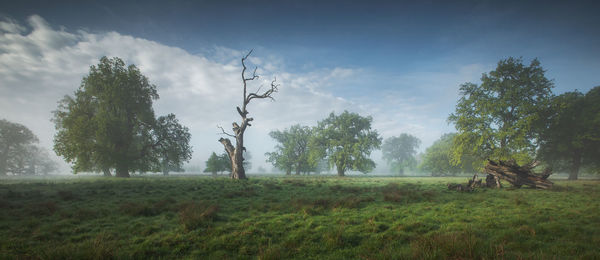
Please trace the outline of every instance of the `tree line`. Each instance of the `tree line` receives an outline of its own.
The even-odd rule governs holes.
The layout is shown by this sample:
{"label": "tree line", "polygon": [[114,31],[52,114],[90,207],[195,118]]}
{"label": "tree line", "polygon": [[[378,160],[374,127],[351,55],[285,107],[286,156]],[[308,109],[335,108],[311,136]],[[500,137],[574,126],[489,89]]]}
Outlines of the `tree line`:
{"label": "tree line", "polygon": [[[457,132],[445,134],[425,151],[418,166],[420,171],[428,171],[435,175],[453,175],[460,172],[480,172],[489,159],[511,161],[523,165],[537,160],[556,171],[569,171],[569,179],[577,179],[580,169],[585,168],[598,173],[600,166],[600,90],[600,85],[584,94],[576,90],[558,95],[553,95],[554,82],[545,77],[545,71],[537,59],[532,60],[527,66],[522,59],[511,57],[498,62],[496,69],[482,75],[480,85],[468,82],[460,85],[460,96],[454,112],[448,116],[448,122],[455,125]],[[296,174],[320,171],[319,163],[325,161],[329,169],[335,168],[341,177],[348,170],[370,172],[376,164],[368,157],[373,150],[382,148],[383,156],[393,171],[402,174],[405,169],[415,169],[417,165],[415,154],[421,140],[405,132],[397,137],[390,137],[383,143],[376,130],[371,130],[372,118],[345,111],[338,116],[333,113],[314,127],[295,125],[282,131],[274,131],[269,134],[277,143],[274,151],[265,154],[269,163],[288,174]]]}
{"label": "tree line", "polygon": [[[537,160],[556,170],[568,170],[570,179],[577,179],[580,169],[589,169],[598,172],[600,165],[600,85],[584,94],[576,90],[558,95],[553,95],[554,82],[546,78],[545,72],[537,58],[526,65],[521,58],[511,58],[498,61],[496,69],[482,75],[480,84],[467,82],[460,86],[460,96],[454,112],[449,115],[448,122],[454,124],[457,132],[444,135],[425,151],[417,168],[437,174],[454,174],[459,172],[480,171],[488,160],[506,160],[521,164]],[[88,171],[101,172],[108,176],[114,170],[117,177],[128,177],[130,172],[160,171],[164,173],[181,170],[183,164],[191,159],[190,133],[188,128],[180,124],[174,114],[156,117],[151,103],[159,98],[156,88],[134,65],[126,66],[122,59],[102,57],[99,64],[91,66],[89,74],[83,78],[80,86],[72,96],[68,95],[61,99],[52,119],[57,131],[54,140],[54,151],[72,165],[74,172]],[[406,133],[383,140],[375,129],[371,129],[372,117],[345,111],[337,115],[333,113],[313,126],[294,125],[282,131],[276,130],[268,133],[277,143],[274,151],[265,154],[269,163],[288,174],[316,172],[335,168],[340,177],[348,171],[371,172],[375,167],[375,162],[369,158],[374,149],[382,149],[383,157],[393,171],[402,174],[405,170],[417,167],[416,153],[421,142],[418,138]],[[207,162],[207,172],[231,171],[231,178],[244,179],[248,153],[243,143],[244,132],[254,120],[246,109],[252,100],[271,99],[278,89],[275,78],[268,89],[261,92],[251,92],[246,89],[248,83],[259,78],[256,67],[249,77],[246,73],[246,61],[252,50],[241,59],[243,104],[235,108],[241,117],[240,123],[232,123],[232,134],[220,127],[223,135],[234,138],[234,143],[228,138],[218,139],[226,151],[222,154],[213,153]],[[0,126],[0,174],[28,174],[53,171],[55,167],[41,149],[36,146],[37,138],[24,126],[2,120]]]}

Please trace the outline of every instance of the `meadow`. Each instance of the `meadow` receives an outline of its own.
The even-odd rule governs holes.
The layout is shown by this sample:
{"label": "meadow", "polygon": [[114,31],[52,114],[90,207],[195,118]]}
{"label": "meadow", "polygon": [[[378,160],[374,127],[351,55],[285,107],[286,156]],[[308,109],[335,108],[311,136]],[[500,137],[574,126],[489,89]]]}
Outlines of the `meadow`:
{"label": "meadow", "polygon": [[301,176],[295,177],[250,176],[249,180],[241,181],[203,176],[147,176],[124,179],[96,177],[58,178],[0,179],[0,259],[178,259],[182,258],[197,259],[519,259],[523,258],[546,259],[600,259],[600,182],[593,180],[572,181],[554,180],[555,186],[550,190],[537,190],[525,188],[479,189],[473,192],[448,191],[447,182],[466,183],[467,178],[431,178]]}

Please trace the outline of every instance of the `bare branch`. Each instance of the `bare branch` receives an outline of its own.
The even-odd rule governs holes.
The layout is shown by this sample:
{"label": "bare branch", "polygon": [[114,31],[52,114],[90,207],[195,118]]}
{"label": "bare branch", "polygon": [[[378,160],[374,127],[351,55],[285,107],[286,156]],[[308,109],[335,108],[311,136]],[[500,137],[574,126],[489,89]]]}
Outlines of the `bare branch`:
{"label": "bare branch", "polygon": [[260,77],[258,76],[260,75],[256,75],[256,72],[257,68],[256,66],[253,72],[253,74],[251,78],[244,78],[244,81],[249,81],[254,80]]}
{"label": "bare branch", "polygon": [[218,125],[216,126],[221,129],[222,133],[218,133],[221,134],[226,135],[234,138],[236,137],[235,135],[228,133],[223,129],[224,128]]}
{"label": "bare branch", "polygon": [[251,49],[247,54],[247,55],[242,58],[242,61],[246,60],[251,54],[253,51],[253,49]]}
{"label": "bare branch", "polygon": [[251,100],[256,98],[261,99],[268,98],[274,100],[274,99],[272,96],[272,94],[278,91],[279,84],[275,84],[276,80],[276,78],[271,82],[271,86],[270,89],[267,90],[260,94],[254,93],[252,93],[248,94],[246,99],[245,104],[248,104]]}

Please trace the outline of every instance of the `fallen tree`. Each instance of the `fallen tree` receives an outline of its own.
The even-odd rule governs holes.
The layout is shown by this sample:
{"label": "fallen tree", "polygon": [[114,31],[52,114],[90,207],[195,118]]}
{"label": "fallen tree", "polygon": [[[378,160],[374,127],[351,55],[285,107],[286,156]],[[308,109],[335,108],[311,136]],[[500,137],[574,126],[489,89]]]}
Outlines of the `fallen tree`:
{"label": "fallen tree", "polygon": [[[520,166],[514,161],[504,161],[500,160],[497,162],[490,159],[485,167],[484,172],[488,174],[486,181],[487,186],[490,186],[489,181],[495,180],[491,183],[496,184],[496,187],[500,188],[500,179],[504,180],[516,187],[520,187],[524,185],[540,189],[547,189],[552,187],[553,183],[548,180],[547,179],[551,173],[551,169],[546,169],[540,174],[534,173],[532,169],[539,165],[539,162],[535,161],[526,165]],[[489,175],[493,176],[491,179]]]}
{"label": "fallen tree", "polygon": [[477,174],[475,174],[472,179],[470,179],[466,185],[453,183],[448,183],[447,186],[449,190],[464,191],[470,192],[479,187],[483,187],[482,180],[483,179],[479,179]]}

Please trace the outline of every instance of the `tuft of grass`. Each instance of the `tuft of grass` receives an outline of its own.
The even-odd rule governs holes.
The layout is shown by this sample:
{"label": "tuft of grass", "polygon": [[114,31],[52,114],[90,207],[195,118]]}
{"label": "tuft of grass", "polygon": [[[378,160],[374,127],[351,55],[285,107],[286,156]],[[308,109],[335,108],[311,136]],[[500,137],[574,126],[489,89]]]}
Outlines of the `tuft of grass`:
{"label": "tuft of grass", "polygon": [[179,219],[185,230],[190,231],[200,227],[205,227],[209,225],[213,221],[217,219],[217,212],[219,211],[219,207],[216,205],[210,204],[206,202],[189,202],[181,205],[179,212]]}
{"label": "tuft of grass", "polygon": [[128,202],[122,203],[119,208],[121,212],[128,215],[137,217],[144,216],[146,217],[158,215],[164,212],[169,211],[174,209],[175,200],[171,198],[167,198],[154,203],[150,202],[141,203],[132,201]]}
{"label": "tuft of grass", "polygon": [[436,194],[434,191],[421,189],[419,186],[411,183],[401,185],[397,183],[389,183],[381,188],[381,191],[384,197],[384,201],[400,203],[410,203],[426,201],[430,201]]}
{"label": "tuft of grass", "polygon": [[482,252],[477,249],[481,247],[479,239],[469,230],[459,232],[439,233],[438,232],[431,234],[422,236],[411,242],[410,246],[413,253],[413,258],[418,259],[465,259],[486,258],[486,252]]}

